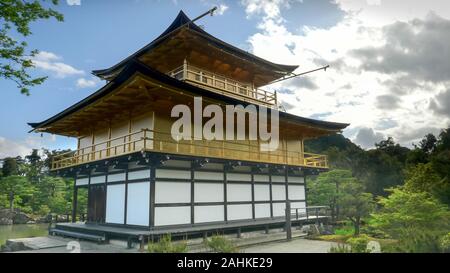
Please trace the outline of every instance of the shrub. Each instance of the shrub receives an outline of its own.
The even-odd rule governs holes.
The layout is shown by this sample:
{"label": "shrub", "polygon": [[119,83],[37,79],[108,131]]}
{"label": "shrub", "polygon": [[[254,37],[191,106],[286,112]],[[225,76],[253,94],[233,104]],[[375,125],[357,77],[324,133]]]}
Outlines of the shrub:
{"label": "shrub", "polygon": [[448,233],[448,234],[442,237],[440,241],[440,246],[443,252],[446,253],[450,253],[450,233]]}
{"label": "shrub", "polygon": [[213,235],[210,239],[206,239],[205,244],[207,247],[211,248],[214,252],[221,253],[233,253],[237,252],[237,247],[229,240],[222,236],[218,235]]}
{"label": "shrub", "polygon": [[350,245],[352,254],[353,253],[369,253],[370,251],[371,250],[367,250],[367,244],[369,243],[370,239],[367,235],[358,235],[360,236],[353,237],[348,239],[347,242]]}
{"label": "shrub", "polygon": [[352,252],[349,246],[340,243],[335,246],[332,246],[329,250],[328,252],[331,253],[350,253]]}
{"label": "shrub", "polygon": [[149,253],[181,253],[186,252],[187,248],[187,246],[186,242],[173,243],[171,240],[171,236],[172,235],[169,234],[162,236],[159,241],[155,243],[151,242],[148,243],[148,247],[147,248]]}

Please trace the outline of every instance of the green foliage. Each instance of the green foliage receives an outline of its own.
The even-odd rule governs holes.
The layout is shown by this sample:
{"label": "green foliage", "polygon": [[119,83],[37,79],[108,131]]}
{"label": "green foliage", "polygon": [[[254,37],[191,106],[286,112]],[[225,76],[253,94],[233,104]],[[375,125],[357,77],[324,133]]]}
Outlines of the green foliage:
{"label": "green foliage", "polygon": [[[24,212],[43,216],[49,213],[65,214],[71,210],[73,193],[73,179],[67,179],[49,176],[47,165],[48,157],[59,152],[50,152],[44,149],[41,153],[37,150],[33,150],[30,155],[27,155],[24,160],[20,157],[4,159],[3,172],[6,175],[0,178],[0,208],[18,208]],[[79,212],[86,212],[87,196],[87,192],[78,195],[79,199],[78,206]]]}
{"label": "green foliage", "polygon": [[186,242],[181,242],[173,243],[171,239],[171,235],[170,234],[166,234],[160,238],[159,242],[153,243],[154,242],[149,242],[147,248],[149,253],[182,253],[187,251],[187,246]]}
{"label": "green foliage", "polygon": [[19,169],[16,158],[12,158],[8,157],[3,160],[2,172],[2,176],[6,177],[9,176],[14,175],[18,175],[19,173]]}
{"label": "green foliage", "polygon": [[[41,84],[47,77],[32,78],[28,73],[28,69],[33,68],[33,63],[30,58],[36,56],[38,50],[33,50],[30,52],[26,52],[27,42],[18,40],[17,33],[25,37],[31,35],[30,24],[40,19],[45,19],[54,18],[59,21],[63,21],[63,15],[50,8],[47,8],[37,0],[32,1],[22,0],[3,0],[0,4],[0,77],[5,79],[14,81],[23,94],[29,95],[29,87]],[[57,5],[59,0],[52,0],[51,3]]]}
{"label": "green foliage", "polygon": [[367,249],[367,246],[370,240],[370,238],[366,235],[362,235],[364,234],[347,239],[347,244],[351,245],[350,246],[352,254],[353,253],[370,253],[370,250]]}
{"label": "green foliage", "polygon": [[354,227],[350,227],[346,226],[345,227],[339,228],[334,230],[334,234],[337,235],[342,235],[346,236],[348,235],[352,235],[356,232],[355,231]]}
{"label": "green foliage", "polygon": [[345,244],[339,243],[335,246],[332,246],[329,250],[328,252],[331,253],[352,253],[350,246],[349,246]]}
{"label": "green foliage", "polygon": [[26,177],[15,175],[4,177],[0,180],[0,194],[5,195],[8,200],[8,207],[13,211],[15,204],[22,205],[26,204],[28,200],[32,197],[35,192],[35,188],[31,185]]}
{"label": "green foliage", "polygon": [[440,247],[442,251],[442,252],[446,253],[450,253],[450,232],[449,232],[441,238],[440,243]]}
{"label": "green foliage", "polygon": [[437,252],[439,249],[439,239],[450,229],[450,212],[447,207],[441,203],[427,192],[415,192],[409,191],[403,188],[397,188],[390,190],[391,194],[386,198],[380,198],[379,203],[381,207],[380,211],[372,215],[373,219],[370,224],[379,229],[393,238],[398,240],[397,250],[404,252]]}
{"label": "green foliage", "polygon": [[223,236],[217,235],[213,235],[213,236],[205,241],[205,245],[217,253],[234,253],[238,251],[237,247],[229,240],[227,239]]}
{"label": "green foliage", "polygon": [[354,227],[354,234],[359,236],[360,230],[361,222],[364,217],[368,217],[374,208],[374,204],[372,194],[365,192],[364,187],[361,182],[357,181],[349,181],[342,184],[341,190],[341,194],[339,198],[338,202],[342,216],[345,217],[353,223]]}
{"label": "green foliage", "polygon": [[308,200],[308,204],[313,206],[316,205],[325,205],[330,207],[332,220],[334,221],[339,219],[338,203],[339,195],[340,197],[339,186],[341,184],[354,179],[350,171],[346,170],[338,170],[332,170],[328,172],[322,173],[315,179],[307,181],[308,185]]}

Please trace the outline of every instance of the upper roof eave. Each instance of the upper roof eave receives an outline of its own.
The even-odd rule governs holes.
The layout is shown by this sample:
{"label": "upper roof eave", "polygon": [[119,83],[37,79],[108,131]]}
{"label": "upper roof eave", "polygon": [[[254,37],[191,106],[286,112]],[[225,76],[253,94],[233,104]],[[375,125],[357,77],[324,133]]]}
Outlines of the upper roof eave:
{"label": "upper roof eave", "polygon": [[[128,57],[118,63],[107,69],[93,70],[92,74],[104,79],[108,79],[119,73],[123,66],[131,60],[138,57],[152,49],[167,39],[183,26],[192,21],[182,10],[181,10],[175,19],[167,29],[154,40]],[[216,46],[218,46],[227,51],[229,51],[242,57],[243,58],[247,58],[278,70],[277,72],[291,73],[298,68],[298,65],[291,65],[277,64],[261,58],[227,43],[213,36],[205,31],[194,23],[190,23],[188,28],[207,39],[209,39],[214,42]]]}
{"label": "upper roof eave", "polygon": [[[131,77],[138,72],[144,75],[155,79],[165,84],[203,96],[208,97],[229,103],[235,105],[240,104],[247,105],[252,103],[247,102],[220,94],[211,92],[202,88],[183,82],[158,71],[148,66],[137,60],[130,61],[113,80],[89,96],[61,112],[51,117],[44,121],[36,123],[27,123],[33,128],[30,132],[47,127],[51,124],[75,112],[96,101],[106,95],[112,92]],[[341,123],[317,120],[294,115],[286,112],[280,112],[280,118],[294,122],[326,130],[335,131],[341,131],[349,125],[348,123]]]}

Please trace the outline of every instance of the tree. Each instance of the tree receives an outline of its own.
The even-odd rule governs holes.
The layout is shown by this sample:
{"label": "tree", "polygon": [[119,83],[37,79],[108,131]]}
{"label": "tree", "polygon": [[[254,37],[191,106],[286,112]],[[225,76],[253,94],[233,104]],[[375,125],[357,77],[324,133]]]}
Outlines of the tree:
{"label": "tree", "polygon": [[363,184],[359,181],[355,180],[351,180],[342,184],[341,191],[338,202],[340,209],[341,215],[345,217],[351,221],[354,227],[354,235],[359,235],[360,233],[361,222],[363,218],[368,217],[372,211],[374,207],[373,197],[372,194],[365,192]]}
{"label": "tree", "polygon": [[4,178],[0,180],[0,193],[6,195],[9,202],[9,207],[11,211],[14,209],[14,203],[20,201],[25,197],[30,197],[34,194],[34,189],[29,183],[26,177],[15,175],[4,177]]}
{"label": "tree", "polygon": [[340,185],[345,182],[353,179],[351,172],[347,170],[333,170],[328,172],[322,173],[315,179],[309,181],[308,188],[308,204],[322,206],[324,205],[330,207],[331,213],[332,221],[336,221],[339,217],[339,210],[338,206],[339,192]]}
{"label": "tree", "polygon": [[428,134],[420,141],[419,146],[419,147],[424,153],[429,154],[433,152],[436,147],[437,141],[437,139],[432,133]]}
{"label": "tree", "polygon": [[63,214],[70,210],[72,195],[68,194],[70,187],[64,178],[58,177],[44,176],[41,180],[36,186],[37,191],[36,191],[31,202],[33,210],[37,211],[41,210],[41,206],[45,205],[53,213]]}
{"label": "tree", "polygon": [[[10,32],[16,33],[24,37],[28,36],[32,33],[29,26],[32,22],[42,19],[54,18],[58,21],[63,21],[63,15],[50,8],[47,8],[37,0],[30,1],[24,0],[2,0],[0,3],[0,21],[2,25],[0,28],[0,77],[5,79],[14,81],[23,94],[29,95],[29,88],[33,86],[38,85],[45,81],[46,77],[42,77],[34,78],[30,76],[27,70],[33,66],[32,58],[39,52],[37,50],[33,50],[27,54],[26,50],[27,44],[25,41],[18,41],[17,37],[13,37]],[[58,5],[58,0],[50,0],[53,5]]]}
{"label": "tree", "polygon": [[39,153],[38,149],[33,149],[30,155],[25,156],[25,159],[28,164],[26,166],[26,174],[32,183],[37,183],[42,175],[42,169],[44,165],[44,162],[39,154]]}
{"label": "tree", "polygon": [[8,157],[3,160],[2,173],[3,176],[5,177],[13,175],[17,175],[19,172],[17,161],[15,158]]}
{"label": "tree", "polygon": [[380,211],[372,215],[373,219],[370,224],[398,241],[397,250],[404,252],[437,252],[440,248],[440,240],[448,231],[450,227],[450,214],[448,207],[439,202],[437,199],[426,192],[416,192],[410,191],[401,186],[390,190],[391,194],[385,198],[380,198],[378,203],[381,207]]}
{"label": "tree", "polygon": [[442,179],[430,163],[425,164],[419,164],[416,166],[408,168],[405,172],[406,174],[405,189],[410,191],[417,192],[426,192],[436,197],[442,202],[446,204],[450,204],[450,185],[446,179]]}

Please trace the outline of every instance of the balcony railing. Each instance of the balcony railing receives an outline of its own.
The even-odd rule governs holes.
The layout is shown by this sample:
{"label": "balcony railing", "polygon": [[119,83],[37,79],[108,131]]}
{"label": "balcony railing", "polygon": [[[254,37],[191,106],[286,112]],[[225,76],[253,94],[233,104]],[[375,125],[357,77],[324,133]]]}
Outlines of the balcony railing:
{"label": "balcony railing", "polygon": [[280,149],[273,151],[261,151],[259,146],[265,142],[247,140],[243,141],[211,140],[173,140],[171,133],[165,133],[143,128],[142,130],[111,139],[67,153],[61,154],[55,157],[52,162],[52,170],[60,169],[86,163],[141,151],[151,151],[165,153],[197,156],[259,162],[265,163],[282,164],[319,168],[328,168],[327,156],[323,155]]}
{"label": "balcony railing", "polygon": [[275,91],[274,93],[267,91],[254,88],[250,83],[243,83],[196,67],[189,64],[185,61],[183,65],[167,73],[169,75],[177,79],[199,85],[208,89],[214,92],[230,96],[236,97],[245,101],[263,104],[272,107],[277,105],[277,95]]}

